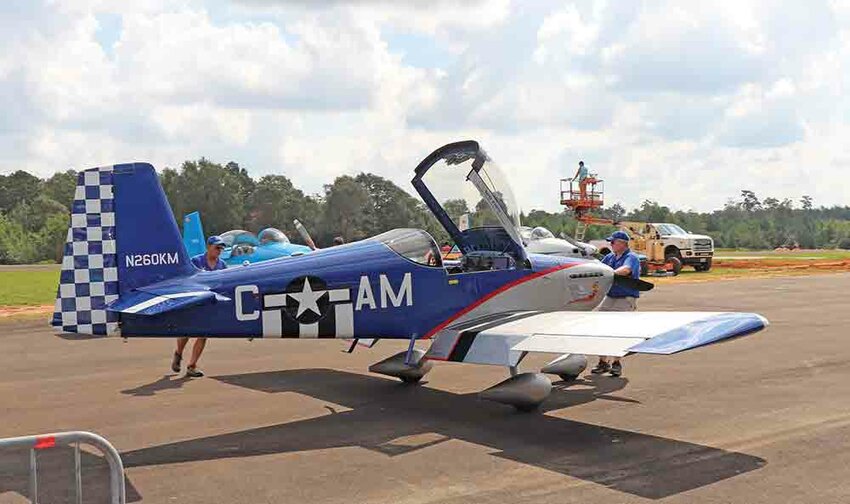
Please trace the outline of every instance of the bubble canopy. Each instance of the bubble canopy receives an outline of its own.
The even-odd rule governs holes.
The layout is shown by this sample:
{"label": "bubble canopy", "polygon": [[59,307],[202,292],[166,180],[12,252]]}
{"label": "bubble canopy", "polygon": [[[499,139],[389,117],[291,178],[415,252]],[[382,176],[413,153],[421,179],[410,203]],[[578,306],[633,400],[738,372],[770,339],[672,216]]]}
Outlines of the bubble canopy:
{"label": "bubble canopy", "polygon": [[237,245],[245,243],[252,245],[259,245],[255,235],[249,231],[236,229],[237,230],[231,230],[221,234],[220,236],[227,247],[231,247]]}
{"label": "bubble canopy", "polygon": [[278,229],[274,228],[264,228],[258,235],[258,239],[260,244],[264,245],[270,243],[276,243],[287,244],[291,242],[284,233]]}
{"label": "bubble canopy", "polygon": [[[417,166],[412,184],[431,211],[464,253],[483,250],[509,253],[519,259],[525,259],[525,252],[519,234],[520,220],[518,207],[507,178],[476,141],[463,141],[441,147],[428,156]],[[461,231],[455,223],[465,212],[470,218],[469,229]]]}

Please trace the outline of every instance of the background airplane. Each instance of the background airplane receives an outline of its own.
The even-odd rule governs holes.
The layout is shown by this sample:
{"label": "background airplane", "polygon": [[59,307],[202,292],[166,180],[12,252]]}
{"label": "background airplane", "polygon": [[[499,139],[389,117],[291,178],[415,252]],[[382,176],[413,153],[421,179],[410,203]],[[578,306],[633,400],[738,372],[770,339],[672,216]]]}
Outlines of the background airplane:
{"label": "background airplane", "polygon": [[[443,266],[437,244],[427,232],[417,229],[395,229],[365,240],[286,259],[268,260],[249,267],[207,272],[193,268],[154,168],[145,162],[90,169],[79,174],[52,325],[60,332],[131,337],[169,337],[195,335],[228,338],[291,338],[406,339],[409,349],[369,367],[371,371],[417,383],[438,360],[504,366],[512,376],[480,394],[484,397],[526,410],[538,407],[553,388],[544,371],[571,380],[585,369],[587,361],[583,354],[620,356],[632,353],[672,354],[755,332],[768,326],[764,317],[751,313],[655,312],[612,313],[593,312],[615,281],[631,282],[597,261],[527,253],[519,235],[519,214],[506,179],[476,141],[448,144],[426,157],[416,168],[412,184],[463,254],[458,265]],[[470,208],[489,208],[489,220],[461,232],[438,201],[466,197]],[[530,351],[560,355],[539,372],[518,372],[518,365]],[[414,346],[419,340],[431,344],[426,352]]]}
{"label": "background airplane", "polygon": [[520,235],[527,250],[532,253],[573,257],[587,257],[592,258],[599,250],[593,245],[564,237],[560,238],[555,237],[553,233],[546,228],[541,226],[532,228],[527,226],[520,226]]}
{"label": "background airplane", "polygon": [[[256,235],[248,231],[242,230],[231,230],[220,235],[227,246],[220,257],[230,266],[254,263],[284,257],[303,254],[312,251],[310,247],[291,243],[286,235],[281,231],[275,228],[265,228]],[[206,240],[203,230],[199,212],[193,212],[183,217],[183,242],[190,258],[206,251]]]}

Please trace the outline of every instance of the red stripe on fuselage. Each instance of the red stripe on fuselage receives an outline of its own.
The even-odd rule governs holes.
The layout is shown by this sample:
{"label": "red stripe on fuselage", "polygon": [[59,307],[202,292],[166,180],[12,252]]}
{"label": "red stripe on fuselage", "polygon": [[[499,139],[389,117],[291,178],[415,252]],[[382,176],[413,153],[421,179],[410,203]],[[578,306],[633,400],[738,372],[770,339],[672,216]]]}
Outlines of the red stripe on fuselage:
{"label": "red stripe on fuselage", "polygon": [[[518,285],[546,275],[554,272],[580,265],[585,263],[570,263],[557,266],[519,278],[504,285],[491,292],[469,305],[439,324],[427,333],[422,339],[430,339],[437,333],[462,316],[468,313],[490,299]],[[434,360],[445,360],[443,359],[434,358],[428,357]]]}

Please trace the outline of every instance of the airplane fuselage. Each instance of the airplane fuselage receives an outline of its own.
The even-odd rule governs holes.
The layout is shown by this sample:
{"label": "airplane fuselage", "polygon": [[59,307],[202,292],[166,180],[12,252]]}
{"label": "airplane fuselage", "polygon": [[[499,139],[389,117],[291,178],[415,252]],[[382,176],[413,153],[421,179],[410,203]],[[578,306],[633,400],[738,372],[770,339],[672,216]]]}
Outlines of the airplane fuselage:
{"label": "airplane fuselage", "polygon": [[218,295],[217,301],[153,316],[121,314],[121,332],[123,336],[173,336],[190,335],[220,337],[311,338],[427,338],[451,323],[507,311],[590,310],[600,303],[612,281],[611,269],[595,261],[530,254],[529,267],[453,273],[442,267],[430,267],[407,260],[379,241],[365,240],[300,256],[269,261],[212,272],[199,272],[189,277],[175,278],[140,288],[161,292],[173,289],[211,290]]}

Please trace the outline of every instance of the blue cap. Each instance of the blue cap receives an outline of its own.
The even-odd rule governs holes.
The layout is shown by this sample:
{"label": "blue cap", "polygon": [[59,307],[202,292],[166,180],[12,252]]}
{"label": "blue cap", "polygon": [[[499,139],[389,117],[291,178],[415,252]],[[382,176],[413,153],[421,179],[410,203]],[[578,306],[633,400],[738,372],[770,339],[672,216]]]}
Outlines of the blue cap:
{"label": "blue cap", "polygon": [[615,231],[615,232],[610,235],[610,236],[606,238],[606,241],[611,242],[618,239],[623,240],[628,242],[630,239],[630,237],[626,232],[622,231]]}
{"label": "blue cap", "polygon": [[224,246],[226,245],[224,241],[220,236],[216,235],[211,235],[207,240],[207,245]]}

